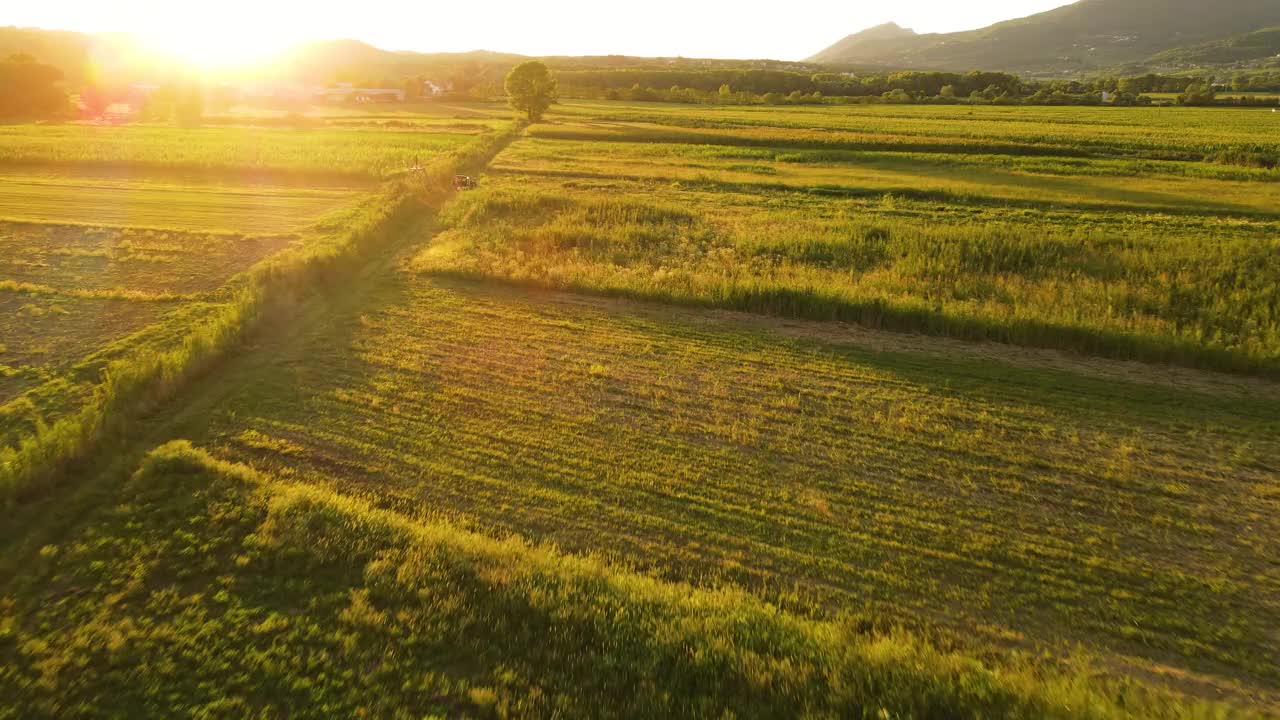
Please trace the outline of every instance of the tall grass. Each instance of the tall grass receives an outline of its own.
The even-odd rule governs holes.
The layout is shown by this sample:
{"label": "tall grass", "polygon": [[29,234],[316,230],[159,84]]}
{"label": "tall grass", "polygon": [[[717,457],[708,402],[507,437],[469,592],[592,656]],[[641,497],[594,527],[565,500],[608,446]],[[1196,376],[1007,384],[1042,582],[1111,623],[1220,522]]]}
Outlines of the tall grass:
{"label": "tall grass", "polygon": [[[868,143],[911,145],[946,146],[945,152],[969,153],[986,146],[1003,146],[1018,156],[1040,154],[1232,162],[1234,153],[1275,157],[1274,124],[1271,112],[1241,112],[1217,109],[997,107],[985,108],[950,106],[915,107],[903,106],[756,108],[721,108],[651,105],[642,106],[571,104],[562,110],[574,122],[585,116],[595,130],[618,134],[621,139],[639,141],[650,132],[659,143],[676,134],[712,134],[732,144],[754,144],[768,137],[792,137],[822,147],[824,138],[832,143],[853,142],[856,150]],[[535,132],[552,134],[580,129],[575,122],[560,126],[540,126]]]}
{"label": "tall grass", "polygon": [[941,222],[827,200],[788,205],[771,195],[696,194],[652,186],[568,191],[542,178],[539,186],[522,179],[466,197],[446,214],[453,228],[417,258],[418,269],[472,277],[497,277],[522,282],[813,319],[852,321],[871,327],[1043,347],[1117,358],[1179,363],[1224,370],[1280,375],[1280,241],[1253,232],[1169,232],[1173,225],[1133,225],[1113,231],[1114,216],[1080,217],[1076,225],[1034,224],[1017,217],[995,222]]}
{"label": "tall grass", "polygon": [[[182,441],[155,449],[113,508],[96,522],[91,541],[48,547],[0,612],[0,687],[14,716],[45,714],[56,708],[101,708],[132,715],[234,715],[415,717],[429,715],[606,717],[1219,718],[1235,712],[1229,707],[1189,701],[1132,683],[1112,683],[1072,669],[1054,670],[1017,660],[983,660],[865,620],[814,621],[787,614],[740,591],[703,589],[663,582],[514,540],[498,541],[437,524],[419,524],[324,490],[280,484],[247,468],[218,461]],[[86,588],[55,604],[43,601],[62,584]]]}
{"label": "tall grass", "polygon": [[171,348],[142,350],[110,363],[86,405],[48,424],[42,423],[14,447],[0,448],[0,502],[11,502],[25,493],[38,492],[65,474],[74,463],[108,439],[125,437],[139,414],[176,394],[187,384],[204,373],[257,328],[274,309],[286,307],[319,283],[333,284],[349,276],[425,207],[424,202],[438,200],[449,191],[452,174],[484,162],[513,137],[514,129],[482,139],[435,162],[421,174],[390,183],[379,196],[367,202],[342,221],[325,240],[291,248],[256,265],[244,275],[232,280],[228,302],[209,306],[201,316],[183,318],[191,326]]}

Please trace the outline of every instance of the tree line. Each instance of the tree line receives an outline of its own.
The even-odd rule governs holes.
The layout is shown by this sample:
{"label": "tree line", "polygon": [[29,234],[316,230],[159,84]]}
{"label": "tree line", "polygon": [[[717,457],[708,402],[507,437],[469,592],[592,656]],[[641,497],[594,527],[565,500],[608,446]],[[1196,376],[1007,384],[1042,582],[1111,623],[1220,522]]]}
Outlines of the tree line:
{"label": "tree line", "polygon": [[[864,103],[925,104],[1135,105],[1175,102],[1186,105],[1280,106],[1275,97],[1238,94],[1280,92],[1280,72],[1239,72],[1229,78],[1150,74],[1121,77],[1105,76],[1080,80],[1027,80],[1009,73],[976,71],[965,73],[917,71],[854,74],[752,66],[736,67],[714,64],[694,67],[584,67],[580,65],[559,68],[555,75],[561,97],[707,104],[784,105]],[[0,63],[0,119],[72,117],[71,94],[59,70],[28,55],[14,55]],[[175,81],[136,99],[132,86],[91,85],[77,89],[80,107],[90,116],[102,114],[114,102],[128,102],[143,109],[141,115],[153,120],[168,116],[184,123],[198,122],[203,110],[232,104],[232,98],[219,98],[217,88],[202,88]],[[420,100],[426,80],[445,85],[451,98],[493,99],[503,95],[504,66],[475,60],[444,67],[437,74],[360,78],[366,86],[402,88],[409,100]],[[1152,99],[1152,93],[1172,96]]]}
{"label": "tree line", "polygon": [[1151,93],[1175,94],[1177,103],[1192,105],[1277,105],[1275,98],[1218,98],[1220,90],[1280,91],[1280,76],[1251,76],[1220,82],[1211,77],[1144,75],[1125,77],[1104,76],[1085,80],[1025,80],[1013,74],[994,72],[959,73],[918,71],[865,74],[823,72],[814,74],[777,70],[725,70],[598,69],[594,70],[563,70],[557,73],[563,97],[724,104],[828,104],[878,102],[888,103],[1094,105],[1106,104],[1135,105],[1152,103]]}

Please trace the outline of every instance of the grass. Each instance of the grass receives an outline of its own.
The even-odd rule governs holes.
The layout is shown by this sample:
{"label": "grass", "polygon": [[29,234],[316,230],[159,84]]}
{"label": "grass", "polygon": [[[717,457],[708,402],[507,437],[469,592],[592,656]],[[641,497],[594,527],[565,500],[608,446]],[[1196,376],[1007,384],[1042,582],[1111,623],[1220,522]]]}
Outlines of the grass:
{"label": "grass", "polygon": [[[0,406],[47,383],[39,398],[0,422],[0,438],[6,446],[17,442],[18,430],[29,430],[35,417],[47,420],[85,396],[85,386],[101,381],[91,368],[102,369],[92,361],[79,373],[72,368],[121,343],[147,344],[139,334],[164,320],[177,326],[192,320],[184,307],[193,309],[217,302],[216,292],[231,278],[294,242],[305,243],[304,236],[251,236],[144,229],[0,222],[0,337],[5,338],[7,364],[19,371],[0,381]],[[66,372],[77,377],[68,383]]]}
{"label": "grass", "polygon": [[[1253,202],[1278,188],[1266,172],[1206,161],[1197,129],[1180,138],[1174,127],[1209,115],[978,108],[972,117],[924,108],[725,109],[568,103],[548,133],[489,132],[353,209],[324,217],[301,238],[220,287],[157,271],[137,305],[175,304],[171,315],[43,380],[22,342],[3,341],[0,384],[32,388],[0,409],[0,492],[9,512],[0,529],[0,697],[0,716],[127,714],[388,716],[1249,717],[1275,711],[1280,693],[1280,545],[1280,391],[1272,379],[1098,359],[1138,357],[1266,375],[1276,370],[1276,212]],[[114,283],[75,283],[81,263],[190,263],[200,255],[164,232],[93,231],[33,239],[11,229],[14,264],[49,272],[0,285],[0,294],[55,318],[76,303],[125,300]],[[904,147],[857,151],[776,140],[822,121],[839,133],[915,135],[915,145],[982,145],[972,153]],[[699,131],[749,142],[618,142],[551,136],[572,124]],[[443,203],[454,172],[475,174],[500,153],[478,189]],[[1244,146],[1255,120],[1222,118],[1221,147]],[[190,235],[229,253],[274,236]],[[1029,160],[991,147],[1041,146]]]}
{"label": "grass", "polygon": [[[280,228],[310,227],[293,236],[182,233],[178,230],[0,223],[5,259],[0,265],[0,298],[15,306],[6,340],[14,344],[0,386],[0,501],[10,502],[21,493],[36,492],[55,480],[69,463],[105,437],[126,431],[130,417],[169,396],[243,338],[259,316],[312,284],[336,274],[336,266],[357,260],[411,204],[415,194],[442,192],[454,170],[505,136],[489,134],[475,136],[472,143],[435,159],[427,170],[393,183],[378,197],[319,218],[279,205],[270,221]],[[166,204],[162,197],[153,200],[158,219],[181,226],[183,216],[194,224],[210,224],[209,216],[188,204]],[[350,201],[352,194],[306,190],[332,207],[338,197]],[[89,203],[95,216],[109,215],[111,204],[96,196]],[[208,207],[233,216],[239,211],[215,199]],[[236,188],[225,192],[256,196],[262,188]],[[176,189],[176,193],[200,196],[202,187]],[[152,199],[155,187],[139,190]]]}
{"label": "grass", "polygon": [[[191,313],[173,318],[171,327],[160,329],[159,336],[169,341],[157,344],[141,343],[137,349],[103,361],[90,357],[87,362],[98,369],[96,375],[72,388],[72,395],[83,397],[87,386],[89,399],[68,408],[64,402],[55,403],[56,418],[46,421],[27,412],[19,413],[18,427],[32,426],[33,432],[0,449],[0,500],[11,502],[22,495],[42,492],[62,478],[68,467],[108,439],[127,437],[132,421],[208,370],[250,334],[262,316],[284,305],[286,309],[317,283],[333,282],[360,268],[367,255],[412,216],[421,197],[438,197],[450,187],[454,173],[488,161],[510,134],[485,135],[477,142],[436,160],[426,171],[388,185],[379,196],[346,213],[331,218],[316,228],[316,238],[270,257],[241,274],[221,289],[219,301],[200,305]],[[53,395],[61,400],[66,383],[53,387]]]}
{"label": "grass", "polygon": [[89,219],[93,224],[181,229],[198,232],[231,231],[258,233],[279,233],[293,230],[343,206],[352,204],[358,195],[354,190],[323,190],[254,186],[227,187],[134,181],[127,182],[80,178],[72,175],[55,179],[37,178],[21,175],[0,178],[6,191],[0,197],[0,219],[52,223],[82,223]]}
{"label": "grass", "polygon": [[814,319],[838,319],[878,327],[1053,348],[1113,357],[1172,362],[1273,374],[1280,370],[1280,320],[1275,303],[1280,254],[1272,222],[1200,223],[1169,216],[1051,212],[906,200],[842,198],[748,186],[695,185],[686,187],[639,181],[570,179],[512,174],[492,181],[449,212],[450,229],[419,255],[415,266],[426,272],[481,277]]}
{"label": "grass", "polygon": [[[1028,111],[1017,108],[1001,121],[949,118],[973,135],[914,136],[916,142],[975,143],[973,153],[818,150],[786,133],[831,134],[794,127],[831,114],[751,109],[647,109],[649,124],[617,119],[641,115],[639,110],[582,118],[589,106],[572,105],[561,123],[539,127],[496,159],[497,177],[449,213],[447,232],[417,260],[420,270],[806,318],[850,321],[876,327],[1059,349],[1094,355],[1275,375],[1280,372],[1280,306],[1276,305],[1280,189],[1273,172],[1198,162],[991,154],[987,142],[1021,142]],[[939,128],[945,119],[918,111],[903,119],[888,108],[886,120],[860,111],[830,118],[834,127],[902,120],[906,127]],[[1130,116],[1085,109],[1076,124],[1126,132],[1143,143]],[[563,127],[600,127],[596,140]],[[751,144],[761,131],[781,133],[764,145]],[[1072,122],[1045,132],[1076,134]],[[714,135],[698,135],[700,124],[717,124]],[[683,134],[654,141],[655,131]]]}
{"label": "grass", "polygon": [[[288,292],[301,275],[317,272],[315,268],[355,250],[357,238],[377,237],[386,219],[398,214],[403,204],[398,196],[367,203],[347,219],[356,223],[352,229],[327,236],[261,263],[227,287],[220,302],[201,304],[195,313],[175,317],[173,322],[184,330],[166,334],[173,342],[158,345],[141,344],[133,351],[102,366],[99,377],[87,379],[90,395],[80,406],[56,405],[52,421],[36,420],[34,432],[0,449],[0,497],[11,500],[21,493],[36,490],[58,476],[62,467],[106,436],[125,431],[131,415],[162,400],[240,341],[275,293]],[[51,388],[56,397],[65,394],[63,383]],[[84,397],[83,389],[72,396]]]}
{"label": "grass", "polygon": [[[171,443],[154,451],[93,528],[61,545],[50,545],[0,607],[0,686],[8,700],[0,717],[96,714],[107,697],[113,713],[136,715],[434,716],[765,717],[800,714],[810,717],[1220,717],[1218,708],[1178,704],[1170,697],[1070,673],[1049,673],[1015,665],[996,667],[901,632],[877,632],[857,621],[816,622],[788,615],[741,592],[702,590],[618,571],[595,560],[572,558],[515,541],[497,541],[436,524],[416,524],[348,498],[276,482],[244,467],[222,463],[184,443]],[[32,604],[35,597],[61,595],[58,603]]]}
{"label": "grass", "polygon": [[409,277],[387,285],[345,313],[326,312],[326,321],[215,392],[214,404],[194,403],[168,432],[290,480],[321,484],[399,512],[439,517],[497,536],[513,533],[555,542],[570,552],[596,551],[672,578],[718,578],[813,608],[875,606],[884,616],[953,620],[971,632],[998,626],[994,635],[1102,648],[1278,681],[1271,626],[1278,577],[1268,565],[1280,528],[1271,527],[1279,419],[1276,397],[1211,396],[970,361],[941,360],[792,340],[672,312],[561,296],[542,299]]}
{"label": "grass", "polygon": [[[197,315],[225,305],[235,293],[223,291],[224,285],[254,265],[292,245],[306,245],[325,233],[318,231],[283,234],[251,234],[78,224],[0,222],[0,306],[5,310],[0,330],[6,346],[6,378],[0,378],[0,446],[11,452],[42,425],[51,425],[90,401],[109,363],[132,351],[143,356],[179,336],[188,323],[198,323]],[[227,206],[215,200],[203,208],[183,202],[182,191],[166,192],[138,186],[138,205],[119,205],[121,198],[77,184],[49,184],[54,198],[77,211],[67,215],[77,219],[146,220],[184,227],[209,226],[218,214],[242,227],[263,226],[248,216],[245,205]],[[265,227],[299,229],[319,219],[319,210],[332,208],[339,199],[353,205],[353,193],[333,193],[308,209],[277,203]],[[23,206],[29,217],[46,214],[39,204]],[[6,200],[31,200],[21,192],[13,192]]]}
{"label": "grass", "polygon": [[[129,335],[161,319],[175,302],[142,302],[111,298],[80,298],[55,295],[25,295],[0,291],[0,336],[5,337],[5,362],[29,368],[54,369],[117,338]],[[0,403],[12,399],[0,393]]]}
{"label": "grass", "polygon": [[0,128],[0,165],[81,167],[112,166],[144,170],[180,170],[241,174],[260,172],[381,179],[461,148],[476,138],[470,134],[405,130],[305,129],[242,127],[180,128],[144,125],[113,127],[82,125],[17,125]]}
{"label": "grass", "polygon": [[[43,286],[56,293],[99,292],[144,298],[149,296],[170,297],[212,292],[236,274],[304,237],[300,234],[252,235],[75,225],[0,222],[0,275],[16,290],[18,284]],[[307,220],[304,216],[292,218],[294,231]]]}
{"label": "grass", "polygon": [[[960,153],[989,152],[993,146],[1016,155],[1115,157],[1202,161],[1229,149],[1263,149],[1274,153],[1274,119],[1266,108],[1253,111],[1209,108],[1118,108],[918,106],[913,105],[773,108],[769,107],[708,107],[681,105],[572,102],[559,107],[553,118],[573,123],[586,122],[601,126],[622,125],[611,131],[631,136],[628,126],[638,123],[662,126],[671,131],[701,129],[735,138],[741,143],[781,144],[772,139],[789,131],[823,146],[857,143],[860,150],[876,145],[905,150],[916,143],[924,150]],[[557,132],[554,125],[538,132]]]}
{"label": "grass", "polygon": [[[1145,173],[1139,178],[1087,172],[1095,163],[1082,163],[1080,173],[1055,158],[1058,167],[1050,169],[1022,160],[1012,165],[999,156],[967,156],[960,162],[951,155],[907,153],[852,154],[844,151],[791,151],[784,147],[764,151],[774,157],[749,163],[739,159],[708,159],[704,153],[708,146],[537,140],[519,145],[498,161],[497,169],[530,174],[577,177],[613,177],[764,185],[797,190],[821,189],[828,192],[865,195],[890,193],[951,202],[1075,208],[1086,210],[1108,209],[1141,212],[1203,213],[1272,216],[1280,195],[1280,184],[1192,177],[1168,177],[1177,173]],[[1249,170],[1229,169],[1228,173],[1248,175]],[[1280,177],[1272,171],[1257,171],[1269,177]],[[656,157],[658,148],[668,151]]]}

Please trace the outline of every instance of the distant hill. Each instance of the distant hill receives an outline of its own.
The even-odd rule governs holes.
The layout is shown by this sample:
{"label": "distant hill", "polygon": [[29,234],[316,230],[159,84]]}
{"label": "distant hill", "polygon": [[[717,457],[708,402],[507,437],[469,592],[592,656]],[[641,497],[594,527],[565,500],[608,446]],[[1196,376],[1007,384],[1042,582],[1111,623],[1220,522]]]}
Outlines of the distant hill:
{"label": "distant hill", "polygon": [[10,27],[0,27],[0,60],[15,54],[28,54],[42,62],[59,68],[70,82],[78,82],[83,78],[94,42],[92,37],[81,33]]}
{"label": "distant hill", "polygon": [[510,66],[528,58],[523,56],[485,51],[458,53],[427,53],[385,50],[357,40],[343,39],[305,43],[288,50],[277,62],[275,71],[295,79],[317,82],[327,82],[335,79],[380,78],[396,78],[408,75],[429,75],[457,65],[481,65]]}
{"label": "distant hill", "polygon": [[845,63],[876,62],[870,59],[895,55],[908,48],[915,46],[921,37],[912,30],[903,28],[895,23],[886,23],[849,36],[810,59],[822,63]]}
{"label": "distant hill", "polygon": [[1205,0],[1082,0],[1061,8],[971,31],[946,34],[920,34],[889,24],[851,35],[809,59],[822,64],[898,69],[969,70],[998,70],[1035,74],[1065,74],[1104,69],[1144,60],[1158,53],[1200,44],[1211,44],[1280,24],[1280,0],[1222,0],[1210,3]]}
{"label": "distant hill", "polygon": [[1270,27],[1252,32],[1233,36],[1220,40],[1164,51],[1147,59],[1144,64],[1148,66],[1179,68],[1234,64],[1243,63],[1247,64],[1268,61],[1280,57],[1280,27]]}
{"label": "distant hill", "polygon": [[[317,83],[345,82],[398,84],[404,77],[425,76],[449,79],[456,85],[466,79],[500,84],[503,74],[512,66],[526,60],[528,56],[480,50],[460,53],[429,53],[385,50],[357,40],[341,39],[302,43],[283,52],[268,70],[255,70],[253,76]],[[63,70],[68,85],[77,89],[89,80],[85,70],[92,67],[109,81],[119,83],[163,83],[182,76],[190,71],[140,48],[132,36],[7,27],[0,27],[0,59],[15,53],[25,53]],[[729,69],[815,71],[821,69],[814,64],[769,60],[729,60],[677,58],[649,58],[611,55],[607,56],[557,56],[541,58],[556,70],[655,70]],[[235,71],[223,71],[208,80],[240,80]]]}

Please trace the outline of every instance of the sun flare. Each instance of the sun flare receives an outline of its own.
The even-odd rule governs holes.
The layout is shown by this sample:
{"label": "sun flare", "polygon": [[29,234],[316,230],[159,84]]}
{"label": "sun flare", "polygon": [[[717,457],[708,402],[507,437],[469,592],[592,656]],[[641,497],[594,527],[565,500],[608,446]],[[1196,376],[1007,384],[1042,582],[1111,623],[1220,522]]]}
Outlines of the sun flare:
{"label": "sun flare", "polygon": [[218,27],[223,23],[215,23],[212,27],[203,23],[198,26],[176,27],[172,26],[151,28],[141,33],[142,44],[148,49],[184,65],[204,69],[222,69],[262,65],[269,62],[282,50],[278,39],[266,34],[260,34],[233,27]]}

